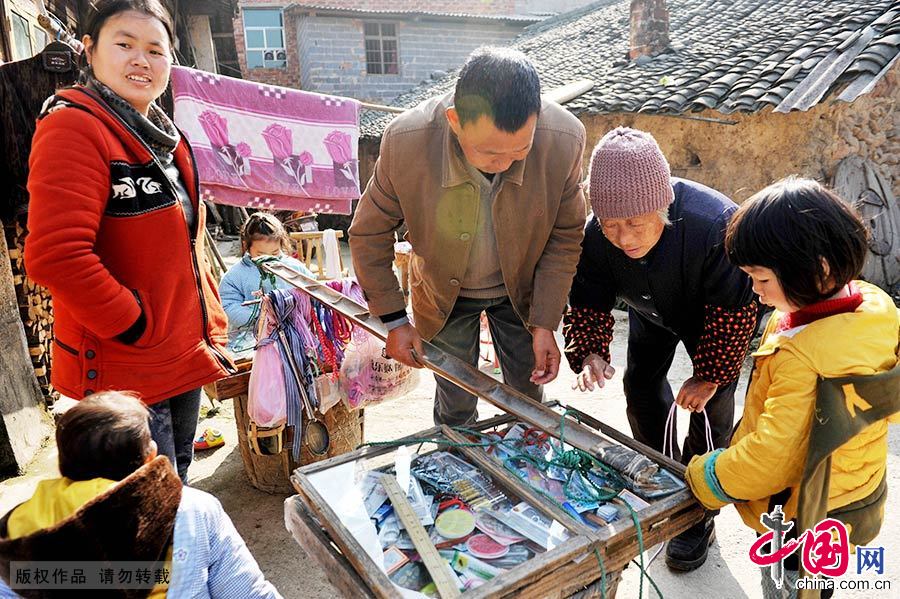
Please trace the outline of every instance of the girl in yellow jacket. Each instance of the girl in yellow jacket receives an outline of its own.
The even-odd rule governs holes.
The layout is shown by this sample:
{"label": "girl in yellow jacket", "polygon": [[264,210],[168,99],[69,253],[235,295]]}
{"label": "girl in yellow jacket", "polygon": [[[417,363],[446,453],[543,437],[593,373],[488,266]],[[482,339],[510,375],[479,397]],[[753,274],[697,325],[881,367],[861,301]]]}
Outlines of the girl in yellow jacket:
{"label": "girl in yellow jacket", "polygon": [[[742,418],[728,448],[694,457],[688,465],[686,480],[699,501],[710,511],[733,502],[745,523],[759,533],[768,532],[760,517],[782,504],[785,522],[795,518],[816,405],[817,385],[821,379],[858,375],[871,375],[889,371],[897,365],[900,319],[891,298],[877,287],[854,279],[861,271],[867,252],[867,231],[857,215],[833,193],[811,180],[789,178],[766,188],[742,204],[729,223],[725,244],[730,260],[752,277],[753,289],[763,303],[775,308],[757,351]],[[887,447],[887,419],[876,420],[832,452],[826,505],[829,512],[863,500],[878,501],[884,493]],[[762,577],[766,597],[794,597],[797,565],[785,562],[784,589],[775,588],[766,570]],[[864,410],[867,403],[847,407]]]}

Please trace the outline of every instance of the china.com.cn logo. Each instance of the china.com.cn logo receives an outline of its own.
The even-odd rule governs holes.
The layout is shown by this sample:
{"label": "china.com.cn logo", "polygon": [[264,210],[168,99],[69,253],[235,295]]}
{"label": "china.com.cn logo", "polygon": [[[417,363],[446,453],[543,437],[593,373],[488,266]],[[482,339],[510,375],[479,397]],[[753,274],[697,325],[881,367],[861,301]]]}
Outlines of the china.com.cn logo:
{"label": "china.com.cn logo", "polygon": [[[749,556],[752,562],[760,567],[771,566],[771,576],[777,588],[781,589],[783,585],[784,569],[783,560],[799,549],[804,570],[811,576],[820,575],[833,578],[844,575],[850,566],[850,550],[849,535],[845,524],[833,518],[826,518],[794,539],[785,540],[785,534],[793,528],[795,522],[785,521],[782,506],[777,505],[771,513],[761,515],[760,522],[769,530],[757,539],[750,549]],[[857,547],[857,574],[873,570],[880,575],[884,573],[884,547]],[[764,547],[770,544],[771,553],[766,554],[762,552]]]}

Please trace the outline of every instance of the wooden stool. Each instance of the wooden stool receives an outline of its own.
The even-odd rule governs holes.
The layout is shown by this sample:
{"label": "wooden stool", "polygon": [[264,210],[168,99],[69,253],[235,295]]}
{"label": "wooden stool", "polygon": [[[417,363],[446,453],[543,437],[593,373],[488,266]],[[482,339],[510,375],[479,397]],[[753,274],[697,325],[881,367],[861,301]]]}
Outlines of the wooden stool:
{"label": "wooden stool", "polygon": [[[299,253],[301,260],[308,269],[312,270],[311,266],[313,253],[314,251],[317,268],[316,274],[318,279],[328,279],[324,267],[324,259],[323,238],[324,232],[320,231],[302,232],[290,232],[291,239],[300,243]],[[338,260],[341,276],[347,276],[347,272],[343,265],[342,257],[339,251]],[[335,231],[337,239],[342,239],[344,236],[343,231]]]}

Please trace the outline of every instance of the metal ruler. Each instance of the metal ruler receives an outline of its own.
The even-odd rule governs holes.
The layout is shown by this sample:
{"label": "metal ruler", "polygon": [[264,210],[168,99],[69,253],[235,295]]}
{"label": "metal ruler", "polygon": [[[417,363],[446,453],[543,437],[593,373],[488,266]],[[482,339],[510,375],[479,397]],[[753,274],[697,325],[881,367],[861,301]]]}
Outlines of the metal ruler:
{"label": "metal ruler", "polygon": [[[539,403],[522,393],[482,372],[477,368],[443,351],[431,343],[423,341],[424,355],[417,358],[429,369],[463,389],[489,402],[532,426],[538,427],[556,437],[560,436],[560,415],[550,407]],[[269,262],[262,265],[264,270],[275,275],[341,314],[357,325],[383,341],[387,339],[388,331],[380,319],[370,313],[367,308],[322,282],[309,277],[279,262]],[[565,424],[565,439],[567,443],[602,459],[606,451],[612,447],[618,453],[632,450],[609,441],[570,417]],[[646,459],[638,474],[640,478],[648,478],[658,471],[658,465]]]}
{"label": "metal ruler", "polygon": [[389,474],[381,474],[381,483],[386,492],[396,514],[405,527],[416,549],[431,577],[441,598],[459,597],[460,594],[457,583],[451,576],[448,562],[441,557],[406,497],[406,493],[402,490],[394,476]]}

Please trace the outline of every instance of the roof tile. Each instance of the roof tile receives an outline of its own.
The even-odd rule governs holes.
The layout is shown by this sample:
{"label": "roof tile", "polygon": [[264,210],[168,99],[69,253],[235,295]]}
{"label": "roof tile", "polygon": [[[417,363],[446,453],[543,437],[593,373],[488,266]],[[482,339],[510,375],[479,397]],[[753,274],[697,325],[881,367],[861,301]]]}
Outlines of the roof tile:
{"label": "roof tile", "polygon": [[[878,76],[900,51],[900,6],[896,0],[746,0],[669,0],[670,36],[674,50],[656,57],[641,66],[623,60],[628,45],[629,0],[606,0],[529,26],[511,45],[532,58],[546,88],[580,79],[591,79],[596,84],[591,91],[566,105],[573,112],[601,113],[633,111],[675,113],[711,108],[726,114],[738,111],[751,112],[779,105],[821,62],[832,60],[841,48],[850,48],[868,26],[876,32],[872,39],[833,81],[819,101],[857,83],[854,89]],[[453,87],[457,73],[449,73],[445,78],[413,89],[394,100],[396,105],[409,107]],[[363,137],[379,137],[391,116],[364,110],[362,119]],[[659,82],[664,76],[670,81],[666,86]]]}

